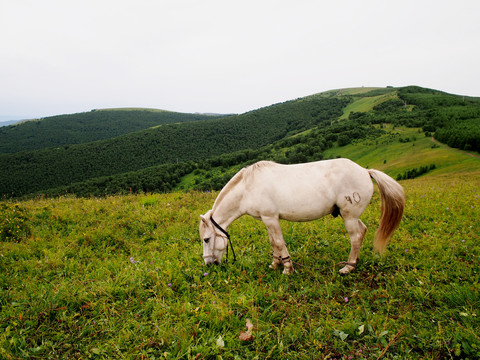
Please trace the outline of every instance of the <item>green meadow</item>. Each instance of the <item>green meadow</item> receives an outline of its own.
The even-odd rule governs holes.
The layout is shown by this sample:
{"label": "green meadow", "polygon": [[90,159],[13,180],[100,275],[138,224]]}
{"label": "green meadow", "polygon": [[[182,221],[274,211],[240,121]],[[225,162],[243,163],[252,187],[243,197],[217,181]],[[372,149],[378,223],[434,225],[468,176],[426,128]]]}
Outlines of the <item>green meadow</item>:
{"label": "green meadow", "polygon": [[389,92],[391,93],[382,94],[377,96],[360,98],[361,99],[356,100],[350,104],[346,106],[343,110],[343,115],[338,120],[343,120],[348,118],[348,117],[351,112],[366,112],[372,110],[376,105],[380,104],[385,101],[393,99],[398,98],[395,92]]}
{"label": "green meadow", "polygon": [[387,173],[394,178],[398,175],[414,167],[427,166],[434,163],[437,169],[431,174],[449,174],[468,173],[473,171],[480,170],[480,155],[475,152],[470,153],[448,147],[435,141],[418,128],[394,127],[389,124],[383,124],[385,134],[374,139],[360,140],[355,141],[343,147],[334,147],[325,151],[325,157],[347,157],[365,167],[378,169]]}
{"label": "green meadow", "polygon": [[[229,227],[237,257],[237,262],[215,267],[205,267],[202,260],[202,246],[197,229],[199,216],[211,208],[217,193],[185,192],[92,198],[59,197],[0,203],[0,358],[5,359],[404,359],[474,359],[480,357],[480,277],[479,264],[480,173],[477,159],[473,158],[477,165],[458,173],[443,173],[438,159],[439,169],[414,180],[401,181],[407,196],[405,215],[384,256],[374,255],[372,240],[381,213],[378,191],[361,219],[369,228],[360,256],[360,262],[355,272],[341,277],[338,263],[347,259],[349,248],[348,236],[340,218],[327,217],[310,223],[283,223],[284,237],[297,268],[290,277],[269,269],[271,250],[263,223],[244,216]],[[370,166],[386,167],[394,161],[385,152],[386,164],[372,162]],[[420,150],[423,139],[417,134],[416,147]],[[412,142],[401,145],[413,147]]]}

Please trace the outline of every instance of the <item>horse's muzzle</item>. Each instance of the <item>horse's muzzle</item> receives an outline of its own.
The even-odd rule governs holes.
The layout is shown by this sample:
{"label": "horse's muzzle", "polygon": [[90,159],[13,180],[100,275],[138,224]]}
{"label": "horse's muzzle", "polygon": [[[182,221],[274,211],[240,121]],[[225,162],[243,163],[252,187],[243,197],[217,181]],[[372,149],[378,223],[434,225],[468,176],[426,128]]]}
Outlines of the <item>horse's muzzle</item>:
{"label": "horse's muzzle", "polygon": [[220,264],[218,260],[212,255],[208,255],[210,256],[204,256],[204,260],[206,265],[210,266],[211,265],[218,265]]}

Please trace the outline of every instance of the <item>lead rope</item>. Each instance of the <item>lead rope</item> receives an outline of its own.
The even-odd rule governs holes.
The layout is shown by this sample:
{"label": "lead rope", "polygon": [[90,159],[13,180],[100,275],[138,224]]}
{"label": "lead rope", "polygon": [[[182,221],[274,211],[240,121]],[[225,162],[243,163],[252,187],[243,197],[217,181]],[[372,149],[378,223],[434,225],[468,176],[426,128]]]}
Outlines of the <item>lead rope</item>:
{"label": "lead rope", "polygon": [[232,263],[234,263],[236,261],[236,257],[231,239],[229,233],[225,230],[214,220],[212,216],[210,216],[210,219],[213,225],[219,230],[226,236],[228,240],[227,247],[227,263],[228,261],[228,245],[229,243],[233,254],[233,256],[234,258]]}

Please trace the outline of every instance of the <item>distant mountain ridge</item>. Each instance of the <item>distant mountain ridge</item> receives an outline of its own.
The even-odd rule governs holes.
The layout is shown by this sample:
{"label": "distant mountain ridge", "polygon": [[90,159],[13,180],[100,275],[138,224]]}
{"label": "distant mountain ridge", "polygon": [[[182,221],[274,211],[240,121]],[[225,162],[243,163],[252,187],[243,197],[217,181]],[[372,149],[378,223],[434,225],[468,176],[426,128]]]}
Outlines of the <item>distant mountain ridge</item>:
{"label": "distant mountain ridge", "polygon": [[8,120],[6,121],[0,121],[0,127],[8,126],[13,125],[23,120]]}
{"label": "distant mountain ridge", "polygon": [[0,115],[0,127],[8,126],[13,125],[20,122],[27,120],[27,117],[21,116],[14,116],[4,115]]}
{"label": "distant mountain ridge", "polygon": [[101,109],[88,112],[55,116],[25,121],[6,127],[0,128],[0,153],[12,153],[60,147],[60,146],[86,143],[115,137],[156,126],[173,123],[191,122],[211,119],[219,116],[181,113],[152,109],[130,108],[122,109]]}

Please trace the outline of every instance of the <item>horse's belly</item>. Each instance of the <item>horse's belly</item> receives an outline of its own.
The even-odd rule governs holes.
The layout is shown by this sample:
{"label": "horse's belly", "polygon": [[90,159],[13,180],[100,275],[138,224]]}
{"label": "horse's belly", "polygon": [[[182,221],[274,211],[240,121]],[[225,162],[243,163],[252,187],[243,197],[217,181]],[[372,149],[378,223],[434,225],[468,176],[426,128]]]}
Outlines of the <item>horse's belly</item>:
{"label": "horse's belly", "polygon": [[335,204],[332,200],[323,198],[324,199],[318,199],[314,196],[307,199],[298,199],[288,204],[278,204],[278,214],[279,218],[290,221],[310,221],[315,220],[332,213]]}
{"label": "horse's belly", "polygon": [[273,184],[268,187],[263,188],[262,193],[252,198],[256,200],[256,207],[261,214],[265,215],[269,214],[290,221],[309,221],[317,219],[327,215],[333,211],[335,204],[335,194],[321,186],[314,187],[303,184],[296,183],[297,186],[281,186],[281,182]]}
{"label": "horse's belly", "polygon": [[284,220],[293,221],[309,221],[317,219],[332,213],[335,205],[335,199],[327,196],[319,196],[319,194],[312,193],[310,196],[298,196],[300,194],[275,192],[271,187],[269,190],[255,196],[251,196],[245,212],[254,217],[261,218],[264,216],[273,216]]}

